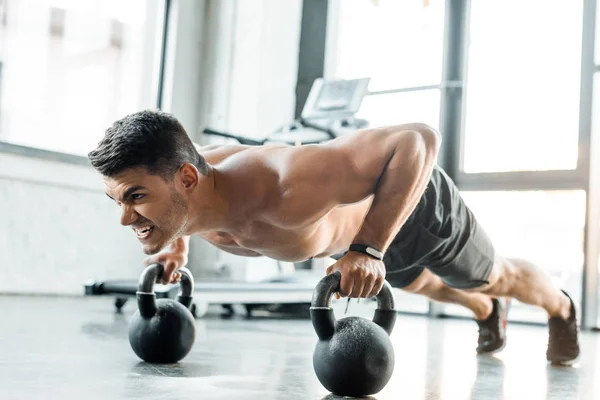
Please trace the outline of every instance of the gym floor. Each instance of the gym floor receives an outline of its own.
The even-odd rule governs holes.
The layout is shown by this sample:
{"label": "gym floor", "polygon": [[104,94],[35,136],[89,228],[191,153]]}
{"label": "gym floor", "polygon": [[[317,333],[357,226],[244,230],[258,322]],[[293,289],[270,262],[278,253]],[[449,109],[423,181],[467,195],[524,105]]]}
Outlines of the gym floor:
{"label": "gym floor", "polygon": [[[69,298],[0,296],[3,322],[0,331],[0,398],[5,399],[66,399],[82,397],[86,399],[194,399],[336,399],[319,384],[312,368],[312,352],[317,338],[308,319],[276,319],[259,316],[249,319],[239,316],[228,319],[210,314],[197,321],[197,338],[192,352],[177,365],[151,365],[140,361],[130,349],[127,337],[128,321],[135,309],[135,302],[128,303],[121,314],[114,313],[110,298]],[[561,399],[600,399],[600,334],[584,332],[581,337],[583,352],[580,362],[573,367],[552,367],[545,363],[546,327],[509,323],[509,342],[506,349],[495,357],[474,355],[478,329],[473,321],[458,319],[433,319],[400,314],[392,337],[396,354],[395,374],[384,390],[372,398],[379,399]]]}

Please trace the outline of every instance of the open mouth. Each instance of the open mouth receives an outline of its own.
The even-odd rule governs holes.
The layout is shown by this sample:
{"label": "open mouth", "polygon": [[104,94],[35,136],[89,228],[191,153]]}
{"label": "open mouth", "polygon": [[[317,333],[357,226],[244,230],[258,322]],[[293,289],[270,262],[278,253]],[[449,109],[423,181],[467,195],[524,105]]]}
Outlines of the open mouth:
{"label": "open mouth", "polygon": [[135,232],[138,239],[145,239],[149,237],[153,231],[154,230],[154,226],[150,225],[151,226],[147,226],[140,228],[132,228]]}

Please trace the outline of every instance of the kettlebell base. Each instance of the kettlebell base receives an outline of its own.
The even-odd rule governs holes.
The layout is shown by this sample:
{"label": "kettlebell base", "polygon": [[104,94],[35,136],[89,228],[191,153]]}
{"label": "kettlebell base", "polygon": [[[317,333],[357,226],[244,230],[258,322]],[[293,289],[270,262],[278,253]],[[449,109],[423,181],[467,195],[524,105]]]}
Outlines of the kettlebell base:
{"label": "kettlebell base", "polygon": [[335,325],[335,332],[330,340],[319,340],[315,348],[313,359],[313,366],[317,377],[323,386],[335,395],[359,397],[376,394],[382,390],[388,383],[393,373],[395,362],[393,346],[385,330],[371,321],[361,317],[348,317],[337,321]]}
{"label": "kettlebell base", "polygon": [[134,315],[130,323],[129,336],[130,345],[137,356],[146,362],[166,364],[179,362],[190,352],[195,340],[195,321],[190,311],[181,304],[170,299],[160,299],[156,301],[157,307],[156,314],[150,318],[145,318],[138,310]]}

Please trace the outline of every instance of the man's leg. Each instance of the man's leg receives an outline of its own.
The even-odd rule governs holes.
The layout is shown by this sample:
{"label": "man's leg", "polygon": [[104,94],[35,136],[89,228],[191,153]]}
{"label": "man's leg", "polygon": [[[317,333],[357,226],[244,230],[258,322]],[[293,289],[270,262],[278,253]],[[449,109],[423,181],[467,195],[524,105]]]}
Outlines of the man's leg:
{"label": "man's leg", "polygon": [[445,303],[452,303],[461,305],[469,309],[474,313],[476,322],[479,326],[479,334],[477,352],[481,354],[484,353],[494,353],[503,349],[506,343],[506,327],[508,306],[507,301],[494,298],[482,293],[472,293],[450,287],[443,283],[441,279],[426,268],[412,283],[402,289],[408,292],[424,295],[434,301]]}
{"label": "man's leg", "polygon": [[578,338],[578,330],[574,304],[567,294],[554,286],[548,274],[528,261],[517,259],[509,259],[497,256],[486,284],[469,290],[478,293],[482,293],[494,296],[504,296],[513,297],[524,303],[541,307],[546,311],[549,317],[549,340],[547,354],[547,359],[555,363],[568,363],[577,359],[580,352]]}
{"label": "man's leg", "polygon": [[500,296],[513,297],[524,303],[540,307],[547,311],[550,318],[559,317],[566,320],[571,316],[571,301],[567,295],[553,285],[548,274],[528,261],[517,259],[509,259],[497,256],[486,284],[468,290],[474,292],[484,293],[493,296]]}
{"label": "man's leg", "polygon": [[491,314],[493,309],[492,298],[488,295],[481,293],[472,293],[448,287],[444,284],[440,278],[426,268],[412,283],[401,289],[408,292],[423,295],[434,301],[445,303],[452,303],[461,305],[471,310],[474,314],[476,319],[481,320],[487,319]]}

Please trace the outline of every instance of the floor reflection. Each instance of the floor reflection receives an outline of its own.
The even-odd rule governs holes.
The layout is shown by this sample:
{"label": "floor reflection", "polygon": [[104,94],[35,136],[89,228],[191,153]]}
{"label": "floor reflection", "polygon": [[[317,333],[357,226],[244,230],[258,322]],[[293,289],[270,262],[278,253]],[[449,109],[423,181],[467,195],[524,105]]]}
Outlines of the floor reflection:
{"label": "floor reflection", "polygon": [[[0,385],[3,399],[63,399],[86,393],[86,399],[185,399],[306,400],[342,399],[323,388],[314,374],[312,356],[317,339],[309,320],[288,320],[208,317],[197,321],[198,333],[192,352],[178,364],[159,365],[142,362],[132,353],[127,336],[129,314],[114,314],[109,300],[81,301],[77,299],[18,298],[0,297],[4,326],[0,333]],[[550,367],[545,360],[547,327],[509,324],[507,347],[495,356],[476,356],[477,326],[470,320],[440,319],[400,315],[391,337],[395,353],[395,371],[388,384],[381,392],[365,398],[371,400],[426,400],[449,399],[494,400],[533,399],[547,400],[599,399],[600,334],[585,332],[581,335],[582,359],[573,367]]]}

